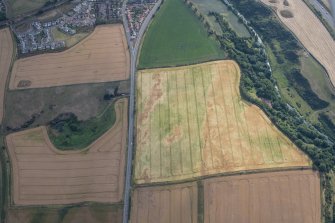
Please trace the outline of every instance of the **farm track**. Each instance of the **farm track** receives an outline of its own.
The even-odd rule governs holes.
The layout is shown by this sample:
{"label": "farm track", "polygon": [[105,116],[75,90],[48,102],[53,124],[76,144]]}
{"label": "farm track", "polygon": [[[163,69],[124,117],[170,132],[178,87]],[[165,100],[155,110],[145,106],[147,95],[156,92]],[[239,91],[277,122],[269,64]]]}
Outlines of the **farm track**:
{"label": "farm track", "polygon": [[[31,88],[38,88],[76,84],[87,83],[96,83],[123,80],[128,79],[130,71],[129,67],[130,61],[128,50],[128,46],[122,25],[106,25],[102,26],[98,26],[92,34],[75,46],[63,52],[45,54],[17,60],[14,64],[11,78],[9,86],[10,89]],[[29,83],[24,86],[24,82]]]}
{"label": "farm track", "polygon": [[[323,65],[326,70],[334,87],[335,85],[335,65],[334,61],[335,55],[335,43],[333,39],[327,30],[320,21],[302,0],[288,1],[290,6],[284,6],[281,1],[277,1],[277,3],[272,3],[267,0],[262,0],[263,3],[269,6],[274,7],[278,17],[294,34],[311,54]],[[293,18],[287,18],[283,17],[279,12],[283,10],[288,10],[292,12],[294,16]]]}
{"label": "farm track", "polygon": [[116,203],[122,200],[123,191],[125,160],[127,123],[127,112],[128,102],[125,98],[116,103],[116,113],[117,119],[115,125],[96,141],[84,150],[78,151],[59,151],[53,146],[48,137],[46,127],[41,127],[8,135],[6,139],[12,166],[12,176],[13,182],[12,187],[13,199],[14,205],[36,205],[67,204],[90,201]]}
{"label": "farm track", "polygon": [[309,166],[309,159],[300,151],[278,130],[274,127],[269,119],[255,105],[248,105],[243,102],[239,94],[239,83],[240,73],[237,65],[231,61],[219,61],[190,66],[174,68],[145,70],[138,73],[137,104],[138,113],[136,119],[138,128],[136,141],[137,147],[135,162],[135,181],[139,184],[153,183],[180,180],[225,172],[229,172],[269,168]]}
{"label": "farm track", "polygon": [[0,125],[1,123],[3,118],[4,112],[4,100],[6,87],[7,79],[8,77],[13,55],[13,42],[11,34],[9,29],[7,28],[5,29],[0,30],[0,82]]}

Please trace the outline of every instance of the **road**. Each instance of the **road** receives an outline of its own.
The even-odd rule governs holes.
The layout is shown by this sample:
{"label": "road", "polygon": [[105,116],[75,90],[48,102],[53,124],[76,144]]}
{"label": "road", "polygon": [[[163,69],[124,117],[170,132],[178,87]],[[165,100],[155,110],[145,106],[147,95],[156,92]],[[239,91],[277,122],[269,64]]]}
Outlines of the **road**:
{"label": "road", "polygon": [[126,36],[129,48],[130,54],[131,65],[130,70],[130,88],[129,111],[129,115],[128,122],[129,120],[128,137],[128,145],[126,167],[125,185],[124,192],[124,202],[123,219],[123,223],[128,223],[129,221],[130,200],[131,188],[132,168],[132,164],[134,148],[134,138],[135,118],[134,120],[135,112],[135,103],[136,81],[136,73],[137,57],[142,38],[153,16],[156,12],[163,0],[159,0],[148,15],[142,25],[137,36],[137,38],[134,45],[131,44],[130,37],[130,32],[128,28],[128,22],[126,16],[125,9],[126,11],[126,5],[127,1],[124,1],[122,9],[123,22],[125,29]]}
{"label": "road", "polygon": [[321,13],[323,18],[325,19],[327,23],[333,27],[335,29],[334,19],[332,15],[332,14],[329,13],[327,9],[325,9],[321,3],[317,0],[308,0],[308,1],[311,5],[315,7],[315,9]]}

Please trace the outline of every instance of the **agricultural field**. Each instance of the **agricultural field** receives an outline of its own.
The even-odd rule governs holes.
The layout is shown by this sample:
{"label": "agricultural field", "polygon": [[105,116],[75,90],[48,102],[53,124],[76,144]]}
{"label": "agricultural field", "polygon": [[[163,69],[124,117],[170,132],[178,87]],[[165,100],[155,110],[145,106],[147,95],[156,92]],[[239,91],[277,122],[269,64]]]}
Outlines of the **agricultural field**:
{"label": "agricultural field", "polygon": [[40,127],[11,134],[6,137],[7,145],[11,162],[12,172],[12,183],[11,187],[12,201],[15,205],[42,205],[69,204],[87,201],[103,202],[110,203],[116,203],[122,200],[123,191],[127,125],[128,127],[127,116],[128,103],[126,99],[121,99],[116,104],[116,121],[113,127],[109,130],[101,137],[89,146],[81,151],[61,151],[56,149],[50,141],[45,127]]}
{"label": "agricultural field", "polygon": [[243,223],[246,222],[253,223],[266,222],[279,223],[284,222],[307,223],[321,223],[320,179],[317,173],[310,170],[298,171],[287,171],[268,173],[245,175],[233,176],[209,179],[204,181],[204,223],[229,222]]}
{"label": "agricultural field", "polygon": [[5,4],[6,4],[7,8],[8,17],[11,18],[18,16],[25,13],[28,13],[35,10],[42,8],[46,3],[50,1],[51,0],[4,0]]}
{"label": "agricultural field", "polygon": [[179,65],[192,64],[205,61],[212,60],[224,57],[224,53],[220,49],[219,44],[212,38],[207,36],[208,34],[200,20],[195,16],[191,9],[187,7],[185,3],[181,0],[166,0],[156,14],[145,35],[141,50],[139,61],[138,68],[147,68],[173,66]]}
{"label": "agricultural field", "polygon": [[[300,41],[306,48],[325,68],[333,85],[335,85],[335,65],[334,61],[335,55],[335,43],[333,39],[327,30],[320,21],[317,17],[308,7],[302,0],[289,0],[289,6],[285,6],[282,0],[278,1],[262,0],[262,2],[268,5],[276,8],[276,12],[281,21],[295,34]],[[309,28],[313,26],[313,29]]]}
{"label": "agricultural field", "polygon": [[109,91],[114,92],[116,88],[119,94],[129,94],[129,81],[123,81],[89,84],[82,84],[70,86],[60,86],[48,88],[43,88],[29,89],[10,91],[6,92],[6,113],[3,122],[3,126],[7,129],[6,134],[22,130],[26,128],[32,128],[40,126],[49,125],[50,122],[63,114],[70,113],[74,114],[79,121],[86,121],[100,115],[110,104],[112,100],[104,100],[104,95]]}
{"label": "agricultural field", "polygon": [[221,35],[222,33],[220,26],[215,22],[215,18],[207,15],[210,12],[215,12],[220,13],[229,24],[232,29],[241,37],[250,37],[250,34],[247,29],[243,24],[244,23],[239,22],[238,17],[230,10],[229,10],[225,4],[219,0],[191,0],[195,5],[198,9],[200,14],[202,14],[217,33]]}
{"label": "agricultural field", "polygon": [[11,207],[8,211],[7,218],[7,222],[14,223],[72,223],[76,222],[85,223],[99,223],[103,222],[118,223],[122,222],[122,205],[95,204],[89,205],[89,206],[85,205],[82,206],[78,205],[59,207],[38,207],[40,208],[32,207]]}
{"label": "agricultural field", "polygon": [[46,54],[20,59],[15,62],[13,68],[10,83],[9,85],[10,89],[36,88],[87,83],[96,83],[123,80],[128,79],[130,70],[129,65],[130,61],[127,43],[123,27],[120,23],[116,25],[110,25],[98,26],[92,34],[75,46],[63,52]]}
{"label": "agricultural field", "polygon": [[131,222],[134,223],[166,223],[170,222],[177,223],[197,223],[197,199],[198,195],[197,190],[197,185],[193,182],[188,184],[174,185],[169,186],[147,187],[135,189],[132,197]]}
{"label": "agricultural field", "polygon": [[13,42],[10,29],[7,28],[5,29],[0,30],[0,82],[0,124],[1,124],[4,112],[4,99],[7,79],[12,61],[14,51],[13,46]]}
{"label": "agricultural field", "polygon": [[137,114],[136,121],[137,125],[135,171],[135,182],[139,184],[144,183],[180,180],[206,175],[226,172],[283,167],[310,166],[310,161],[294,144],[277,129],[259,108],[242,101],[239,90],[240,72],[238,65],[232,61],[218,61],[183,67],[156,69],[139,71],[137,77]]}

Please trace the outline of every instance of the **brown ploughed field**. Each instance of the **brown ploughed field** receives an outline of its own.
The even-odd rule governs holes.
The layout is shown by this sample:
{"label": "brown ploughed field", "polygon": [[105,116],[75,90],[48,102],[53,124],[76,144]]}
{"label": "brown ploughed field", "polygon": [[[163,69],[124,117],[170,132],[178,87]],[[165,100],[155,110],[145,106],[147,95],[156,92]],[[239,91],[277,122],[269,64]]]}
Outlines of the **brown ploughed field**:
{"label": "brown ploughed field", "polygon": [[13,54],[13,43],[10,31],[7,27],[6,29],[4,29],[0,30],[0,124],[1,122],[3,117],[4,107],[4,97],[6,86],[6,82],[12,60]]}
{"label": "brown ploughed field", "polygon": [[37,88],[57,86],[76,84],[106,82],[128,79],[130,70],[129,67],[130,61],[127,43],[125,36],[124,30],[122,25],[119,24],[115,25],[110,25],[98,26],[92,34],[72,48],[63,52],[57,53],[51,53],[20,59],[15,62],[13,67],[10,84],[10,89],[31,88]]}
{"label": "brown ploughed field", "polygon": [[216,178],[204,181],[204,196],[205,200],[204,211],[204,215],[205,223],[216,223],[220,222],[231,223],[281,223],[285,222],[304,223],[321,223],[320,182],[319,175],[311,170],[301,170],[299,171],[288,171],[267,173],[244,175]]}
{"label": "brown ploughed field", "polygon": [[60,151],[55,148],[50,141],[45,127],[40,127],[8,135],[6,139],[12,166],[12,191],[13,201],[15,205],[36,205],[59,204],[67,204],[87,201],[106,202],[112,203],[121,201],[123,193],[126,141],[127,125],[128,127],[127,116],[128,103],[125,98],[115,103],[116,113],[116,121],[113,127],[109,130],[101,137],[84,150],[78,151]]}
{"label": "brown ploughed field", "polygon": [[142,188],[137,188],[132,196],[131,223],[197,223],[197,188],[195,183],[186,184],[167,186],[148,187]]}
{"label": "brown ploughed field", "polygon": [[[262,2],[270,6],[276,7],[277,14],[280,19],[297,37],[306,48],[325,68],[330,77],[330,79],[335,87],[335,65],[334,61],[335,57],[335,43],[333,39],[327,30],[320,21],[317,17],[308,7],[302,0],[288,0],[289,6],[285,6],[283,3],[283,0],[274,1],[268,0],[262,0]],[[280,12],[284,10],[289,11],[293,14],[293,18],[284,18]]]}

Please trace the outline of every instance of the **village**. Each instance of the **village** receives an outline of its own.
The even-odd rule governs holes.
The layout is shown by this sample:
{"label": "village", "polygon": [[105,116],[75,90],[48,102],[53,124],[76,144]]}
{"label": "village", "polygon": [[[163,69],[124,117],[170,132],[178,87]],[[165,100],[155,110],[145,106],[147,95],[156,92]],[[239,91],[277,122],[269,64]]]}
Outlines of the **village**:
{"label": "village", "polygon": [[64,40],[56,40],[52,31],[52,30],[56,29],[67,36],[74,36],[81,28],[94,28],[95,24],[115,23],[121,21],[121,14],[122,2],[118,0],[85,0],[79,2],[73,9],[65,13],[60,17],[52,21],[42,22],[38,20],[34,21],[29,24],[29,29],[22,31],[14,27],[13,30],[17,37],[18,41],[19,50],[21,54],[38,53],[41,51],[46,51],[59,50],[66,47],[66,44]]}
{"label": "village", "polygon": [[130,36],[132,41],[136,39],[139,31],[143,22],[157,1],[158,0],[129,0],[127,3],[126,11],[126,15],[128,20],[128,27],[130,31]]}

